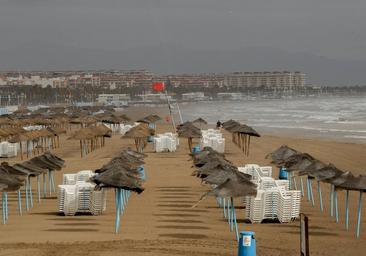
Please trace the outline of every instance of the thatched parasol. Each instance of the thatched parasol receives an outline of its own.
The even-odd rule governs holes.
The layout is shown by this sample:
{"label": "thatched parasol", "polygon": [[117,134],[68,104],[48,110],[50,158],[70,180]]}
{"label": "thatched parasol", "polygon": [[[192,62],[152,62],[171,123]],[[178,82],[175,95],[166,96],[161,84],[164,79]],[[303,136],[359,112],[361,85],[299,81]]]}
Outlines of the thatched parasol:
{"label": "thatched parasol", "polygon": [[202,134],[200,129],[193,125],[193,123],[189,122],[185,122],[177,127],[177,132],[179,137],[187,138],[188,140],[188,144],[190,152],[192,152],[193,137],[194,138],[201,138]]}
{"label": "thatched parasol", "polygon": [[136,150],[139,152],[143,152],[144,149],[147,144],[147,137],[149,136],[153,136],[155,132],[153,131],[155,130],[148,128],[146,125],[142,124],[141,124],[134,127],[127,131],[122,138],[133,138],[135,141]]}

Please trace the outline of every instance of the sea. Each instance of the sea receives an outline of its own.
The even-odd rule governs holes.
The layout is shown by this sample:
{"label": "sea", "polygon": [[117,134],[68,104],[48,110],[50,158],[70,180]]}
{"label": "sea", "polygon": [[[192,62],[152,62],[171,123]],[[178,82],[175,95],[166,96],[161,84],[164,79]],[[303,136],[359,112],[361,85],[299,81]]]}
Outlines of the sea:
{"label": "sea", "polygon": [[191,120],[200,117],[213,124],[220,120],[221,122],[231,119],[239,121],[253,127],[259,132],[264,134],[294,136],[308,138],[321,138],[346,142],[366,143],[366,97],[340,97],[335,96],[331,97],[302,98],[282,99],[251,99],[239,101],[217,101],[189,103],[184,103],[179,105],[182,115],[184,121]]}

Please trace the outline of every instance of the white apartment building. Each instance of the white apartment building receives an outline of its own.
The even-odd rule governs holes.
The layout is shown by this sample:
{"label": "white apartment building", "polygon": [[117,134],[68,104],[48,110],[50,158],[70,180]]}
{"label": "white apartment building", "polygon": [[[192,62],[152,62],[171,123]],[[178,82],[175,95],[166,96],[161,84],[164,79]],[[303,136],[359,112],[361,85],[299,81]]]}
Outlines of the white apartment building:
{"label": "white apartment building", "polygon": [[154,102],[152,103],[161,102],[165,102],[168,100],[166,99],[172,100],[172,97],[162,93],[159,93],[155,94],[147,94],[139,95],[140,98],[141,96],[142,101],[147,102]]}
{"label": "white apartment building", "polygon": [[97,98],[97,102],[105,105],[122,106],[126,106],[128,105],[128,101],[131,99],[129,94],[99,94]]}
{"label": "white apartment building", "polygon": [[228,86],[237,87],[259,87],[276,88],[288,88],[303,87],[305,84],[305,74],[301,72],[297,71],[293,72],[285,71],[275,71],[273,72],[236,72],[225,75],[224,80],[224,84]]}
{"label": "white apartment building", "polygon": [[242,93],[217,93],[217,99],[220,100],[242,100]]}
{"label": "white apartment building", "polygon": [[203,92],[192,92],[190,93],[183,93],[182,96],[182,100],[185,101],[201,101],[209,99],[207,98],[209,97],[205,96]]}

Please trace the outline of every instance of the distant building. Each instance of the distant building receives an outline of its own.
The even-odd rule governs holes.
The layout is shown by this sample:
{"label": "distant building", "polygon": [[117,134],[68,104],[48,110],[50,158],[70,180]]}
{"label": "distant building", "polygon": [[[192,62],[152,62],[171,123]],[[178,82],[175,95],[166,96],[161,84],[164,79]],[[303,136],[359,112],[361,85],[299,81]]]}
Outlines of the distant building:
{"label": "distant building", "polygon": [[217,93],[217,99],[220,100],[242,100],[242,93]]}
{"label": "distant building", "polygon": [[161,93],[156,93],[158,94],[147,94],[139,95],[140,98],[141,96],[142,101],[146,102],[157,103],[165,102],[168,100],[166,99],[172,100],[172,97]]}
{"label": "distant building", "polygon": [[104,105],[122,106],[126,106],[128,105],[128,101],[130,101],[130,95],[126,94],[99,94],[97,98],[97,102]]}
{"label": "distant building", "polygon": [[7,82],[5,77],[0,76],[0,86],[4,86],[7,85]]}
{"label": "distant building", "polygon": [[294,72],[284,71],[281,72],[277,71],[272,72],[238,72],[230,73],[225,75],[224,80],[225,85],[233,87],[249,87],[247,88],[256,87],[279,88],[288,88],[303,87],[305,84],[305,74],[298,71]]}
{"label": "distant building", "polygon": [[209,97],[205,96],[203,92],[192,92],[190,93],[183,93],[182,96],[182,100],[185,101],[201,101],[209,99],[207,98]]}
{"label": "distant building", "polygon": [[9,110],[6,108],[2,108],[1,106],[0,111],[0,115],[5,115],[9,114]]}

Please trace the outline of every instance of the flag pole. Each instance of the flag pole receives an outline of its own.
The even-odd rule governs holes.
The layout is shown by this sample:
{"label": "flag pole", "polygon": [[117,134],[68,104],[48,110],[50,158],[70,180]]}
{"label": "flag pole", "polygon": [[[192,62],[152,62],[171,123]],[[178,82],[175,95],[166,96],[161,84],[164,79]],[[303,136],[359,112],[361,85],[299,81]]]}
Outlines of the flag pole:
{"label": "flag pole", "polygon": [[169,111],[169,116],[170,114],[171,121],[173,128],[173,132],[177,131],[176,130],[176,126],[170,103],[168,93],[164,82],[155,82],[157,83],[153,83],[152,88],[155,91],[160,92],[164,91],[164,92],[166,99]]}
{"label": "flag pole", "polygon": [[170,102],[168,97],[167,90],[165,90],[165,94],[167,101],[169,111],[170,115],[173,128],[173,132],[175,132],[176,128],[174,117],[172,113]]}

